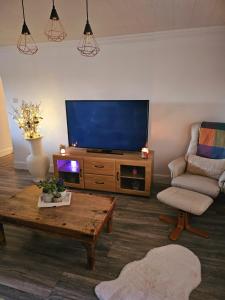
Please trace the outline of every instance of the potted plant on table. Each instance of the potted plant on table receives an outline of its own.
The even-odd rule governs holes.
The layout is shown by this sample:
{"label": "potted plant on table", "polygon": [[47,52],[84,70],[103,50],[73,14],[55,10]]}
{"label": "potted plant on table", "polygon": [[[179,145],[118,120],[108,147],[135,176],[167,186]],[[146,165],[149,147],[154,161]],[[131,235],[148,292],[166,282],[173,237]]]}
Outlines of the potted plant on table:
{"label": "potted plant on table", "polygon": [[58,179],[54,177],[51,177],[46,180],[41,181],[36,185],[40,188],[42,188],[42,197],[44,202],[48,203],[53,202],[57,202],[62,201],[66,194],[66,188],[62,179]]}

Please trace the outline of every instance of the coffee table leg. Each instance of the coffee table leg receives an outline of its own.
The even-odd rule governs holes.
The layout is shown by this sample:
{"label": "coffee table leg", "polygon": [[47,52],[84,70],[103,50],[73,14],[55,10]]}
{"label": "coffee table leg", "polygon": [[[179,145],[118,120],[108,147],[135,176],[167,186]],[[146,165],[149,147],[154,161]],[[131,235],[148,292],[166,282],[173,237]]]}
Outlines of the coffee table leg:
{"label": "coffee table leg", "polygon": [[95,266],[95,244],[92,244],[86,243],[84,244],[83,244],[86,249],[87,253],[87,260],[88,268],[92,270],[94,270]]}
{"label": "coffee table leg", "polygon": [[0,244],[3,245],[1,244],[6,244],[6,240],[5,237],[3,224],[0,223]]}
{"label": "coffee table leg", "polygon": [[112,220],[113,214],[112,212],[108,220],[107,225],[107,232],[110,233],[112,232]]}

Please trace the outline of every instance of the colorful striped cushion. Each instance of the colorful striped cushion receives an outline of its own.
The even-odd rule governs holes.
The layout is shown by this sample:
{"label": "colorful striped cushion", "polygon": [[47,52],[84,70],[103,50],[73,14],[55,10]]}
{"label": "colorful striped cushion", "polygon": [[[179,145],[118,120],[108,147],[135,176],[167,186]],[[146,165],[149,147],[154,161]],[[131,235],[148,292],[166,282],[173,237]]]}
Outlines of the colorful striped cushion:
{"label": "colorful striped cushion", "polygon": [[215,159],[221,159],[225,158],[225,123],[207,122],[202,122],[200,129],[199,136],[199,141],[197,149],[197,155],[200,156]]}

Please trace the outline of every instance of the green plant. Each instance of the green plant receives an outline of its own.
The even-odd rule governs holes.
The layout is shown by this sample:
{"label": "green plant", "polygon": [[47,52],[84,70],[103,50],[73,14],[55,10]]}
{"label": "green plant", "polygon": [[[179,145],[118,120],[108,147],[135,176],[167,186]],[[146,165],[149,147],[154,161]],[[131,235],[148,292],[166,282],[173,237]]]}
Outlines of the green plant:
{"label": "green plant", "polygon": [[60,197],[61,195],[60,193],[66,190],[66,188],[62,179],[60,178],[58,179],[54,177],[51,177],[46,180],[38,182],[37,185],[38,187],[43,189],[43,193],[53,194],[54,197]]}

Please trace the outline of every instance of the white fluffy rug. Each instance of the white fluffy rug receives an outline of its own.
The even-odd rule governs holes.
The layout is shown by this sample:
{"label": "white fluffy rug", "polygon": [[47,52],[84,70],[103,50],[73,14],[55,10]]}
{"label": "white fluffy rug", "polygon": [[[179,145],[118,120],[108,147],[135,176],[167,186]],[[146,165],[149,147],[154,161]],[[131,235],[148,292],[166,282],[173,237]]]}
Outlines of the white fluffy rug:
{"label": "white fluffy rug", "polygon": [[132,262],[125,266],[116,280],[102,282],[96,286],[95,293],[100,300],[187,300],[192,290],[200,284],[201,280],[201,267],[200,262],[197,256],[187,248],[177,245],[167,245],[167,246],[151,249],[142,260]]}

